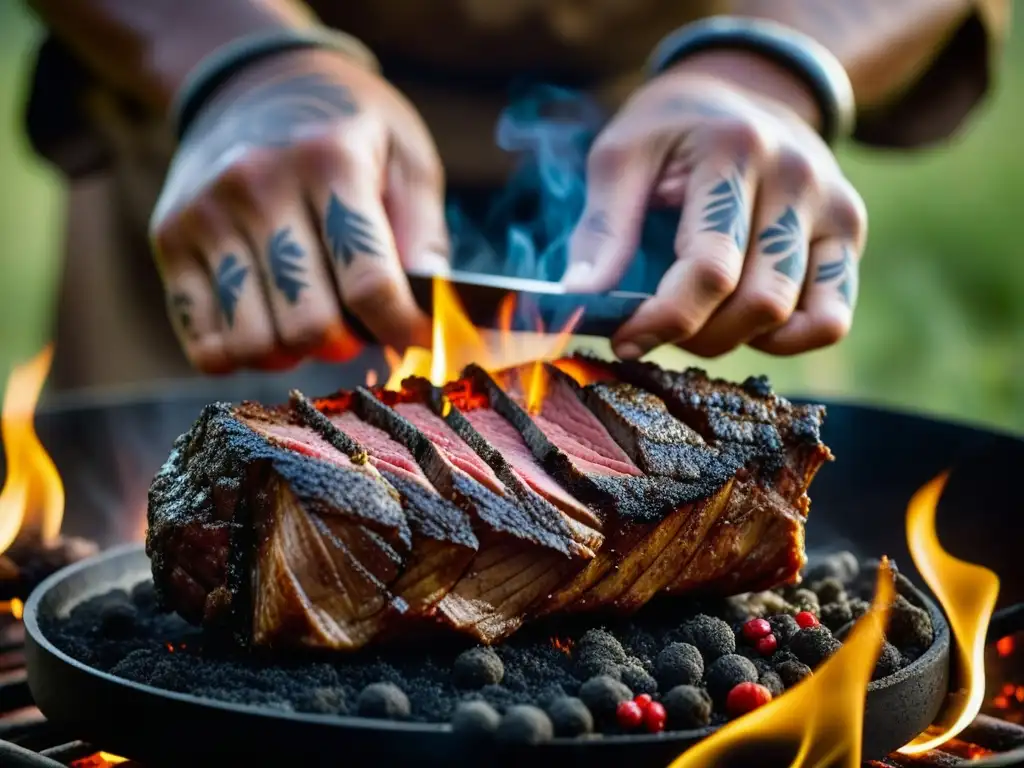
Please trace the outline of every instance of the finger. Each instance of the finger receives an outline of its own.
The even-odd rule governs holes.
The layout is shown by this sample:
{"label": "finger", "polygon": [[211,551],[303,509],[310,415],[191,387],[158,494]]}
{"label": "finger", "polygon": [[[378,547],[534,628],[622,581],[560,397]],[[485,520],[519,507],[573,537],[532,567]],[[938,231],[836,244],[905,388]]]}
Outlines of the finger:
{"label": "finger", "polygon": [[170,321],[185,355],[194,367],[206,373],[226,372],[231,367],[224,345],[219,323],[219,309],[208,274],[198,256],[191,251],[181,233],[181,220],[165,221],[153,234],[152,241],[154,259],[165,289],[166,307]]}
{"label": "finger", "polygon": [[811,248],[808,273],[800,306],[784,326],[750,341],[751,346],[773,355],[792,355],[835,344],[847,335],[851,325],[857,296],[859,257],[856,244],[847,238],[837,237],[817,241]]}
{"label": "finger", "polygon": [[444,180],[439,164],[431,161],[418,168],[410,160],[391,162],[385,207],[391,226],[400,262],[409,271],[430,274],[445,274],[449,271],[450,248],[444,208]]}
{"label": "finger", "polygon": [[701,356],[712,357],[723,354],[750,340],[785,324],[796,308],[807,271],[808,251],[809,212],[805,201],[795,200],[780,191],[767,194],[757,218],[756,236],[738,288],[700,333],[683,345],[685,349]]}
{"label": "finger", "polygon": [[649,197],[664,157],[638,147],[625,149],[597,140],[588,157],[586,204],[579,222],[571,234],[568,243],[568,265],[562,281],[565,290],[572,293],[600,292],[613,288],[623,276],[637,250]]}
{"label": "finger", "polygon": [[675,243],[677,260],[662,279],[655,297],[643,305],[612,341],[618,356],[629,358],[638,357],[659,344],[683,341],[698,333],[713,312],[730,296],[740,279],[749,237],[752,203],[754,198],[756,170],[748,155],[738,159],[734,153],[723,153],[700,164],[693,170]]}
{"label": "finger", "polygon": [[327,172],[331,182],[320,185],[311,194],[314,206],[321,216],[321,232],[342,304],[356,318],[383,344],[402,349],[415,345],[429,348],[431,336],[429,318],[417,307],[399,259],[393,234],[381,197],[381,177],[373,157],[360,157],[354,152],[333,152],[328,155]]}

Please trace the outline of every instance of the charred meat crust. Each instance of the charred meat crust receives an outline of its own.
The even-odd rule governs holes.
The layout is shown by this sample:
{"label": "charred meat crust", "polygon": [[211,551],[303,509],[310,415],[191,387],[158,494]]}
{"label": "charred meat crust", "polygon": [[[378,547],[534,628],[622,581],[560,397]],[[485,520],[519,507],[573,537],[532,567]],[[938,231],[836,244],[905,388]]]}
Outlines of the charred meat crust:
{"label": "charred meat crust", "polygon": [[[773,393],[763,376],[738,385],[710,378],[697,368],[675,373],[647,363],[605,362],[581,356],[543,367],[551,397],[534,417],[527,409],[521,368],[492,373],[469,365],[461,379],[440,389],[421,379],[407,380],[400,392],[357,390],[314,401],[292,391],[288,406],[207,405],[191,429],[179,438],[150,488],[147,546],[161,603],[194,623],[229,630],[240,644],[350,649],[429,624],[466,633],[484,643],[496,642],[533,616],[559,611],[635,610],[659,592],[725,594],[793,582],[803,562],[803,527],[809,503],[805,492],[819,467],[832,456],[819,439],[824,407],[794,405]],[[306,556],[288,550],[305,541]],[[569,368],[586,372],[578,384]]]}

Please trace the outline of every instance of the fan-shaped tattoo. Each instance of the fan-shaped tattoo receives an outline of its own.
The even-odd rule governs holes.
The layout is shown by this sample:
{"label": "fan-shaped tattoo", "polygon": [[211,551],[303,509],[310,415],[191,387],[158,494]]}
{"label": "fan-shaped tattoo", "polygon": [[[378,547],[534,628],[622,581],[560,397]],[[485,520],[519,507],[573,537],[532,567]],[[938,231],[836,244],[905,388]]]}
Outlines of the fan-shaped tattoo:
{"label": "fan-shaped tattoo", "polygon": [[289,304],[296,304],[302,289],[308,287],[306,282],[302,279],[306,271],[303,261],[306,252],[291,238],[291,229],[286,227],[279,230],[272,235],[267,245],[270,271],[274,285],[285,297]]}
{"label": "fan-shaped tattoo", "polygon": [[844,246],[842,258],[832,262],[828,262],[820,265],[815,278],[815,283],[824,283],[842,278],[837,286],[837,290],[845,303],[852,307],[856,300],[858,285],[858,274],[853,249],[849,246]]}
{"label": "fan-shaped tattoo", "polygon": [[773,263],[773,269],[795,281],[801,281],[806,267],[806,242],[795,210],[790,205],[775,223],[762,231],[758,238],[762,254],[766,256],[780,256],[784,257]]}
{"label": "fan-shaped tattoo", "polygon": [[741,180],[737,173],[725,178],[711,190],[708,201],[703,210],[703,232],[715,232],[731,237],[741,251],[745,251],[749,234],[748,220]]}
{"label": "fan-shaped tattoo", "polygon": [[334,261],[340,260],[345,266],[350,266],[359,252],[374,257],[382,256],[380,246],[374,234],[371,222],[363,215],[344,205],[333,193],[330,198],[325,216],[325,234]]}
{"label": "fan-shaped tattoo", "polygon": [[229,327],[233,327],[236,307],[245,281],[249,271],[248,267],[239,263],[238,257],[234,254],[227,254],[220,263],[216,272],[216,291],[224,315]]}

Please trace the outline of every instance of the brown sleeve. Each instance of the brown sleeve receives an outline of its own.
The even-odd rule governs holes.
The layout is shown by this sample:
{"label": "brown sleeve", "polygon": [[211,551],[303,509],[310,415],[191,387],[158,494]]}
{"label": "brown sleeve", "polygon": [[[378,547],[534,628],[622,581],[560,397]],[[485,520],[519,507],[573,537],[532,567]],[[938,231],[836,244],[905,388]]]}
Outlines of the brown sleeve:
{"label": "brown sleeve", "polygon": [[1011,0],[972,0],[972,9],[923,75],[899,98],[885,107],[859,116],[855,138],[862,143],[879,147],[907,149],[924,148],[944,141],[954,135],[991,89],[994,77],[998,72],[1000,56],[1010,23]]}

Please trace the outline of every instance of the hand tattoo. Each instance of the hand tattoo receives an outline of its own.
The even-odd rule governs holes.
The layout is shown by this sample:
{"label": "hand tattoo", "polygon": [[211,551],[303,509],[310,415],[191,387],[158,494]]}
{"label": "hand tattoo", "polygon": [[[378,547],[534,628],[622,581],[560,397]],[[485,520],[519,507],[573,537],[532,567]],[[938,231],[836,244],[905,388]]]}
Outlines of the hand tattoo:
{"label": "hand tattoo", "polygon": [[785,255],[772,266],[775,270],[795,281],[800,282],[805,272],[807,244],[797,215],[792,206],[788,206],[784,212],[774,224],[766,228],[758,237],[763,255],[770,256]]}
{"label": "hand tattoo", "polygon": [[724,179],[711,190],[708,201],[703,210],[703,232],[714,232],[731,237],[741,252],[745,252],[749,235],[749,228],[747,210],[741,179],[738,173],[735,173]]}
{"label": "hand tattoo", "polygon": [[301,279],[307,269],[302,262],[306,253],[292,238],[290,228],[285,227],[274,233],[269,240],[267,247],[270,271],[275,287],[283,293],[289,304],[296,304],[302,289],[309,286]]}
{"label": "hand tattoo", "polygon": [[347,207],[332,193],[326,210],[324,222],[325,233],[334,261],[341,260],[346,267],[351,265],[357,254],[361,253],[378,258],[382,256],[380,245],[373,233],[370,221],[363,215]]}
{"label": "hand tattoo", "polygon": [[604,237],[608,237],[612,235],[609,224],[607,212],[603,211],[595,211],[587,216],[582,223],[583,228],[592,234]]}
{"label": "hand tattoo", "polygon": [[193,305],[192,298],[187,294],[178,292],[171,295],[169,300],[171,308],[174,312],[181,329],[188,338],[192,339],[196,339],[196,334],[193,324],[191,311]]}
{"label": "hand tattoo", "polygon": [[227,254],[222,260],[216,272],[216,291],[223,312],[229,327],[233,327],[235,311],[249,268],[240,264],[235,254]]}
{"label": "hand tattoo", "polygon": [[856,300],[858,285],[858,273],[853,250],[850,246],[844,246],[842,258],[836,261],[820,264],[815,279],[815,283],[825,283],[841,277],[842,281],[836,287],[842,299],[848,306],[852,307]]}

